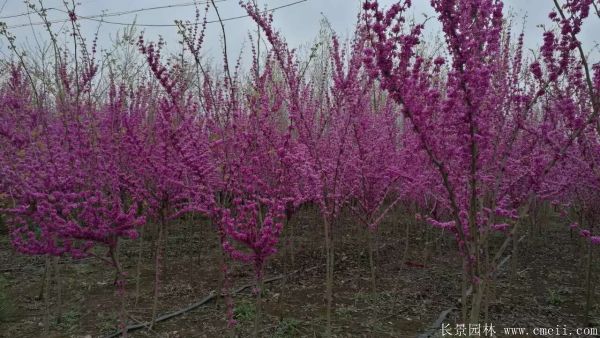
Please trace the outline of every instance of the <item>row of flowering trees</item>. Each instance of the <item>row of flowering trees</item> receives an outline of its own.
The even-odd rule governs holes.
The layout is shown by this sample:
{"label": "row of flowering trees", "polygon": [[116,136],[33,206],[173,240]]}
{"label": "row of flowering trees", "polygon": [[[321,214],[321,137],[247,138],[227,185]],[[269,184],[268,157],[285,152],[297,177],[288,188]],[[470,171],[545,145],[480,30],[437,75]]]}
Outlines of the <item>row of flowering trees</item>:
{"label": "row of flowering trees", "polygon": [[[584,208],[587,215],[596,215],[599,188],[600,65],[588,60],[578,38],[583,23],[598,5],[591,0],[559,2],[549,18],[557,26],[544,33],[542,49],[532,60],[523,56],[523,35],[512,37],[501,0],[432,0],[446,42],[443,51],[431,54],[423,47],[423,24],[411,23],[405,18],[412,1],[405,0],[383,10],[376,1],[365,1],[355,35],[346,48],[336,36],[320,44],[325,52],[319,67],[301,61],[272,25],[272,17],[250,3],[240,3],[260,28],[270,47],[264,56],[253,50],[254,62],[248,74],[228,64],[225,50],[223,72],[209,71],[199,56],[207,22],[198,12],[196,25],[180,25],[186,59],[161,56],[163,42],[148,42],[141,35],[136,45],[146,64],[149,76],[141,76],[134,86],[120,82],[115,74],[99,74],[93,52],[72,56],[76,67],[68,67],[65,59],[58,58],[56,91],[40,93],[23,59],[6,69],[0,93],[0,187],[12,244],[24,254],[82,257],[93,255],[115,267],[117,287],[124,291],[125,275],[116,253],[121,239],[136,239],[142,226],[156,223],[158,231],[153,322],[156,318],[163,244],[171,222],[188,213],[211,220],[224,253],[231,259],[252,265],[256,274],[258,310],[265,265],[277,249],[284,222],[307,203],[318,205],[325,240],[327,324],[330,335],[334,277],[334,228],[341,227],[340,214],[346,208],[372,234],[389,211],[406,203],[426,205],[425,196],[434,196],[435,213],[425,216],[432,226],[446,229],[454,236],[463,267],[463,321],[478,322],[498,264],[520,231],[519,227],[535,199],[543,199],[568,208]],[[109,76],[107,92],[91,99],[97,76]],[[593,220],[579,232],[592,245],[600,242],[593,232]],[[503,244],[492,251],[490,241],[497,232],[505,235]],[[124,336],[127,332],[124,308],[121,320]],[[71,14],[72,27],[77,27],[77,15]],[[97,247],[106,248],[106,256],[98,254]],[[372,283],[376,281],[371,257]]]}

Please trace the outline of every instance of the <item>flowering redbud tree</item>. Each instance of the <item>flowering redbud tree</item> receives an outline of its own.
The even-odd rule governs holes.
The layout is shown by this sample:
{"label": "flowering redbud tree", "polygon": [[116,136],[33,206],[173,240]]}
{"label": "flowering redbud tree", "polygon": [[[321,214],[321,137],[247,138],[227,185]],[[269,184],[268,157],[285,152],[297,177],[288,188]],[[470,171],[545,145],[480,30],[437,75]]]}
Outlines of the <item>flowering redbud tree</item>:
{"label": "flowering redbud tree", "polygon": [[[93,255],[112,265],[116,272],[115,285],[124,293],[125,274],[117,257],[118,243],[121,238],[138,238],[137,229],[145,223],[145,218],[138,214],[139,201],[133,198],[126,179],[128,175],[122,161],[126,153],[123,140],[127,136],[123,132],[127,117],[108,106],[85,114],[78,104],[59,114],[45,107],[20,106],[18,98],[13,106],[3,106],[3,125],[10,125],[12,130],[2,142],[14,155],[2,154],[2,187],[10,203],[7,209],[12,244],[18,251],[32,255],[71,256],[75,259]],[[108,258],[96,255],[91,249],[95,246],[106,247]],[[16,69],[10,82],[13,86],[20,82],[20,72]],[[20,88],[22,95],[27,95],[27,86]],[[3,95],[10,95],[8,91],[3,91]]]}
{"label": "flowering redbud tree", "polygon": [[[451,215],[450,221],[432,220],[433,225],[449,228],[454,232],[463,261],[463,318],[478,322],[482,304],[498,260],[517,228],[515,221],[527,208],[527,193],[513,189],[519,185],[534,188],[539,185],[540,179],[562,158],[564,151],[583,129],[578,125],[566,125],[567,136],[556,140],[559,144],[552,153],[536,153],[545,155],[531,173],[528,169],[539,144],[527,140],[528,133],[551,135],[564,135],[563,126],[551,120],[550,112],[544,112],[545,121],[536,121],[537,105],[548,86],[555,82],[563,69],[569,65],[572,46],[564,47],[562,55],[567,65],[557,64],[557,69],[548,79],[543,76],[537,63],[532,64],[531,74],[521,81],[524,63],[521,53],[522,39],[517,44],[517,53],[510,58],[511,44],[504,25],[502,1],[489,0],[435,0],[430,3],[438,15],[446,41],[447,57],[421,55],[418,51],[424,24],[407,24],[405,14],[412,1],[402,1],[383,11],[376,1],[365,1],[364,29],[372,45],[365,50],[365,62],[371,74],[401,107],[402,113],[418,136],[421,149],[426,154],[445,191],[445,199]],[[498,252],[490,254],[487,242],[492,232],[507,230],[511,232]],[[471,303],[467,303],[468,285],[472,291]],[[580,125],[596,116],[588,114]],[[547,59],[550,70],[554,60]]]}

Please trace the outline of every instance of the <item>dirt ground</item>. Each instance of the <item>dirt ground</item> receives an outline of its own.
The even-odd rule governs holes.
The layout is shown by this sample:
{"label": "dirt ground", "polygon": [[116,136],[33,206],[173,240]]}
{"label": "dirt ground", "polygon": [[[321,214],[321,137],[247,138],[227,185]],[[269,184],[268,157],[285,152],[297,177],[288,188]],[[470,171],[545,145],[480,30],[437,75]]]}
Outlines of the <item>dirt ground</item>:
{"label": "dirt ground", "polygon": [[[460,296],[461,275],[460,262],[453,240],[439,230],[410,222],[408,241],[406,235],[408,217],[398,214],[389,216],[379,230],[376,240],[376,291],[372,290],[368,257],[367,231],[353,224],[350,217],[343,219],[335,229],[335,305],[333,333],[339,337],[414,337],[425,332],[444,310],[457,306]],[[14,252],[6,235],[0,235],[0,337],[104,337],[116,331],[120,299],[113,286],[114,270],[97,259],[89,258],[77,262],[64,258],[51,264],[52,271],[60,271],[51,275],[49,298],[51,333],[43,334],[46,303],[44,299],[45,258],[23,256]],[[553,221],[546,221],[541,230],[527,228],[516,261],[516,275],[511,278],[511,261],[498,273],[487,321],[493,324],[498,337],[504,337],[502,327],[582,327],[587,324],[600,327],[600,300],[596,293],[596,305],[592,310],[591,323],[583,323],[585,251],[578,238],[571,238],[568,227]],[[295,215],[283,234],[280,252],[269,261],[265,274],[267,278],[284,274],[288,276],[265,285],[261,327],[262,337],[320,337],[325,330],[324,263],[322,232],[315,211],[309,210]],[[170,313],[194,303],[219,289],[222,278],[217,238],[207,222],[189,220],[170,226],[161,282],[158,314]],[[184,314],[156,324],[153,328],[133,331],[129,337],[192,337],[251,336],[256,311],[251,287],[234,296],[234,315],[239,324],[233,329],[226,328],[225,301],[219,298]],[[126,305],[131,325],[151,318],[154,274],[152,231],[146,230],[143,242],[124,241],[120,249],[120,257],[128,273]],[[233,289],[252,282],[253,272],[250,267],[232,263],[230,277]],[[452,327],[461,320],[459,311],[452,311],[444,322]],[[139,293],[137,297],[138,254],[141,246]],[[600,259],[596,253],[596,271]]]}

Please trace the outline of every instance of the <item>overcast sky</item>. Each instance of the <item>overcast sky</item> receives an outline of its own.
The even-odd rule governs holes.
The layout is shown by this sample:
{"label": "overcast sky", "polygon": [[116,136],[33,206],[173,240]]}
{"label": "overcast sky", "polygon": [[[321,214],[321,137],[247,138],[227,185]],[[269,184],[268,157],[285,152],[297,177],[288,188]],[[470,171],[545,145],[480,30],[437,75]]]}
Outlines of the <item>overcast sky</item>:
{"label": "overcast sky", "polygon": [[[309,44],[318,35],[320,19],[326,17],[335,31],[342,36],[349,36],[352,32],[361,1],[357,0],[307,0],[294,4],[297,0],[258,0],[260,7],[273,8],[291,5],[274,11],[275,26],[282,31],[290,45],[296,47]],[[108,14],[166,5],[178,5],[177,7],[146,11],[130,14],[106,17],[105,20],[122,23],[130,23],[137,19],[137,24],[172,24],[175,19],[193,20],[195,10],[191,0],[80,0],[77,11],[80,17]],[[535,48],[540,45],[542,29],[537,25],[548,22],[547,15],[553,5],[553,0],[505,0],[506,13],[511,12],[515,15],[516,30],[520,32],[521,24],[526,15],[525,31],[527,48]],[[41,21],[34,15],[5,18],[27,12],[27,8],[22,0],[0,0],[0,21],[6,22],[16,36],[20,45],[35,45],[34,34],[38,35],[38,41],[44,41],[46,36],[41,26],[29,26],[30,22],[36,23]],[[248,17],[225,22],[228,46],[234,58],[248,39],[248,33],[257,28]],[[589,19],[582,36],[586,50],[591,50],[600,40],[600,19],[596,17]],[[141,27],[145,32],[148,41],[155,39],[160,35],[164,37],[172,50],[176,48],[176,27]],[[220,47],[220,29],[217,24],[210,24],[204,54],[208,56],[219,57]],[[238,0],[216,0],[222,18],[231,18],[246,14],[238,5]],[[122,25],[104,23],[100,28],[99,40],[102,48],[108,46]],[[413,0],[414,5],[411,14],[418,20],[422,20],[424,12],[433,16],[428,0]],[[90,40],[100,23],[82,18],[81,22],[84,33]],[[65,10],[62,0],[42,0],[46,7]],[[49,10],[48,15],[51,20],[64,20],[68,15],[56,10]],[[6,43],[3,39],[0,43],[0,53],[7,53]],[[215,14],[212,10],[209,15],[209,20],[217,19]],[[430,32],[437,31],[436,25],[430,25]],[[396,1],[382,0],[381,4],[389,4]],[[53,27],[57,30],[64,24],[56,23]],[[594,57],[598,55],[596,50]]]}

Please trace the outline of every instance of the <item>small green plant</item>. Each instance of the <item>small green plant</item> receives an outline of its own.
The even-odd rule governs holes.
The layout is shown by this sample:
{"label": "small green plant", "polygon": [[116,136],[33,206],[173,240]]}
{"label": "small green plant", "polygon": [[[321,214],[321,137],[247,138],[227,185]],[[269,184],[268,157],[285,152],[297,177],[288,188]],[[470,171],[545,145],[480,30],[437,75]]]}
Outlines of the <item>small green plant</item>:
{"label": "small green plant", "polygon": [[118,329],[115,325],[118,319],[118,317],[116,313],[110,313],[98,312],[97,315],[97,328],[98,328],[100,332],[105,333],[113,332]]}
{"label": "small green plant", "polygon": [[234,308],[234,319],[240,321],[250,321],[254,319],[255,313],[255,305],[247,301],[239,301]]}
{"label": "small green plant", "polygon": [[385,326],[384,324],[379,322],[375,322],[370,325],[369,330],[373,332],[376,332],[389,334],[390,332],[390,328]]}
{"label": "small green plant", "polygon": [[349,306],[341,306],[336,309],[336,314],[340,317],[349,318],[358,313],[358,309],[355,307],[351,305],[347,305]]}
{"label": "small green plant", "polygon": [[4,277],[0,275],[0,322],[6,321],[11,317],[14,312],[14,306],[11,300],[8,295],[8,291],[7,289],[8,283]]}
{"label": "small green plant", "polygon": [[365,292],[360,292],[360,291],[356,293],[353,298],[355,302],[355,304],[358,303],[370,303],[374,300],[375,296],[371,293]]}
{"label": "small green plant", "polygon": [[548,301],[551,305],[553,305],[557,306],[562,304],[563,302],[564,304],[564,300],[560,294],[560,292],[556,290],[552,289],[553,290],[549,290]]}
{"label": "small green plant", "polygon": [[60,323],[57,323],[61,328],[70,331],[74,330],[79,324],[79,320],[81,316],[81,314],[76,310],[71,309],[62,315]]}
{"label": "small green plant", "polygon": [[301,321],[293,318],[283,318],[278,324],[274,336],[279,338],[290,337],[297,337],[302,323]]}
{"label": "small green plant", "polygon": [[95,272],[95,268],[94,266],[90,264],[83,263],[81,264],[74,264],[73,266],[75,271],[79,276],[79,274],[83,275],[87,275],[91,274]]}

